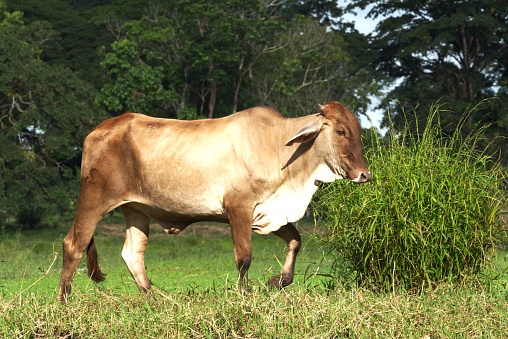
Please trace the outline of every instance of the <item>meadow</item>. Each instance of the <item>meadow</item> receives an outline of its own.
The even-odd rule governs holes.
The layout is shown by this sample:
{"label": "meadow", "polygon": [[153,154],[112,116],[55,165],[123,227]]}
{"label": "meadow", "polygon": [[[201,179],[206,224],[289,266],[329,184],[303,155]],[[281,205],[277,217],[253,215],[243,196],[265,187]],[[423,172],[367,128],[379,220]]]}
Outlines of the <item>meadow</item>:
{"label": "meadow", "polygon": [[124,227],[118,213],[106,216],[95,232],[100,265],[107,276],[106,281],[96,285],[87,277],[84,261],[77,269],[70,301],[64,305],[56,300],[61,266],[61,244],[70,224],[22,232],[6,228],[0,229],[0,338],[420,338],[506,338],[508,334],[508,277],[506,172],[487,151],[478,153],[479,143],[484,140],[482,129],[464,136],[460,124],[452,135],[444,133],[439,124],[440,108],[436,105],[421,136],[406,132],[381,140],[374,136],[366,154],[369,165],[375,174],[372,181],[359,187],[347,182],[331,184],[317,192],[313,206],[321,218],[318,226],[310,219],[297,224],[302,234],[303,245],[297,260],[295,282],[283,290],[267,290],[264,284],[271,276],[279,274],[285,255],[285,242],[274,236],[253,236],[253,255],[249,275],[252,292],[240,296],[236,287],[237,275],[228,225],[205,223],[190,226],[178,236],[166,235],[159,226],[153,224],[144,262],[154,290],[150,295],[140,295],[120,255],[124,239]]}
{"label": "meadow", "polygon": [[300,225],[304,243],[297,265],[294,284],[283,290],[265,290],[264,283],[270,276],[279,272],[286,245],[275,236],[253,236],[253,261],[250,272],[251,294],[240,296],[235,286],[237,276],[233,258],[233,250],[228,225],[193,225],[177,236],[165,235],[158,225],[151,225],[151,236],[146,255],[147,273],[154,286],[154,295],[140,295],[120,256],[124,238],[122,225],[116,223],[116,218],[107,218],[99,226],[96,232],[99,261],[107,275],[107,280],[97,286],[88,279],[84,261],[78,269],[70,302],[64,305],[56,301],[61,263],[61,242],[69,226],[22,232],[0,231],[0,337],[5,338],[451,338],[502,338],[508,333],[508,252],[492,252],[498,270],[483,281],[473,279],[459,285],[441,284],[431,290],[390,293],[371,292],[367,287],[344,287],[330,274],[333,257],[330,251],[314,239],[313,234],[321,232],[320,226]]}

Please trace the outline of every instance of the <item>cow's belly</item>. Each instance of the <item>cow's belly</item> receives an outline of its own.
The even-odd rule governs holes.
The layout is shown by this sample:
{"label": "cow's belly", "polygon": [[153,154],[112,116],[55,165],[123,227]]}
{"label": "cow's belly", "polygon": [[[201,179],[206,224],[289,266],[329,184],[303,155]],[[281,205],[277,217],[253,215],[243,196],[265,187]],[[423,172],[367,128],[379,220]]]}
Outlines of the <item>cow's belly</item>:
{"label": "cow's belly", "polygon": [[[136,204],[138,209],[158,221],[161,225],[165,225],[169,228],[178,228],[199,221],[219,221],[228,222],[228,217],[224,207],[225,187],[219,184],[208,185],[190,181],[181,181],[180,185],[171,187],[151,187],[150,194],[146,191],[138,192],[138,197],[130,202]],[[293,190],[285,185],[264,200],[256,205],[253,212],[253,219],[252,228],[254,233],[266,235],[276,231],[286,224],[300,220],[304,215],[312,197],[317,189],[313,179],[309,179],[305,184]],[[182,182],[190,185],[181,184]]]}
{"label": "cow's belly", "polygon": [[152,190],[150,194],[145,194],[132,200],[138,208],[148,215],[157,220],[168,222],[175,222],[221,220],[225,218],[226,214],[223,208],[224,187],[217,185],[215,186],[202,188],[194,191],[180,189],[168,190]]}

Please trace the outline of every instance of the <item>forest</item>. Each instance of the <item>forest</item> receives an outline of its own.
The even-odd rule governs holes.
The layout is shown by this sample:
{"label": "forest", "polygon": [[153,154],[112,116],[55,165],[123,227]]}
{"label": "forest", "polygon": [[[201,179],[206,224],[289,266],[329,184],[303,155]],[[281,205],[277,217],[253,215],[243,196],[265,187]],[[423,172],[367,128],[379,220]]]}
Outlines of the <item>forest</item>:
{"label": "forest", "polygon": [[[0,179],[0,226],[33,228],[51,225],[73,216],[78,195],[81,146],[85,136],[102,120],[130,110],[158,117],[181,119],[199,119],[220,117],[257,105],[271,106],[290,118],[317,112],[317,105],[333,100],[340,101],[358,116],[377,108],[384,112],[382,126],[397,130],[409,125],[417,133],[432,105],[440,105],[439,123],[451,132],[461,123],[465,134],[482,125],[487,138],[482,145],[502,163],[507,164],[508,112],[508,8],[502,0],[401,1],[263,0],[148,0],[0,0]],[[380,20],[369,35],[361,34],[343,14],[368,9],[369,18]],[[463,113],[473,106],[477,108],[462,122]]]}

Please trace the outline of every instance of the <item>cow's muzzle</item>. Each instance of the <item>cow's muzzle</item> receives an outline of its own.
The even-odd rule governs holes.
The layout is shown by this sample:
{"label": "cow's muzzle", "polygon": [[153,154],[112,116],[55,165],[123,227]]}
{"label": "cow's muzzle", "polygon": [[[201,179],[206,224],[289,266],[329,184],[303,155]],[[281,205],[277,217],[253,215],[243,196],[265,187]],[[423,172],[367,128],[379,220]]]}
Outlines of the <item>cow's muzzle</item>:
{"label": "cow's muzzle", "polygon": [[367,182],[371,179],[372,175],[370,171],[366,171],[368,172],[361,172],[356,178],[352,180],[352,182],[357,183],[363,183]]}

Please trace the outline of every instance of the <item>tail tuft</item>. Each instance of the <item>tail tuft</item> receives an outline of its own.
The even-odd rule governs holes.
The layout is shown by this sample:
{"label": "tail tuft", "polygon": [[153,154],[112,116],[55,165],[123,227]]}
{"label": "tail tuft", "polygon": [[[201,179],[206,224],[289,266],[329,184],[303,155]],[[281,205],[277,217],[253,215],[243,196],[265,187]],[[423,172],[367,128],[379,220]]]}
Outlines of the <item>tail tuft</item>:
{"label": "tail tuft", "polygon": [[98,263],[98,256],[96,247],[95,246],[94,239],[93,236],[87,248],[86,260],[87,264],[88,272],[89,277],[95,282],[97,283],[101,282],[105,280],[105,274],[101,270]]}

